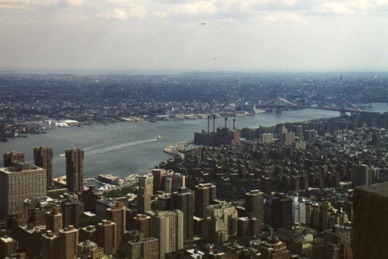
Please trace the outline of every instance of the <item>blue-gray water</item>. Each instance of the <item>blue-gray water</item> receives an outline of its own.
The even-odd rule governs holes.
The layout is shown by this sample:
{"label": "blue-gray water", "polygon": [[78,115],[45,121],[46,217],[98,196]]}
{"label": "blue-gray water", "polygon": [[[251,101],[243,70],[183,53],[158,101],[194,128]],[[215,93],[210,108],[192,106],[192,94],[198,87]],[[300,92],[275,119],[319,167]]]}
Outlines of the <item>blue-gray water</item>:
{"label": "blue-gray water", "polygon": [[[106,126],[102,125],[80,127],[58,128],[49,131],[45,134],[37,135],[30,135],[26,138],[11,139],[7,142],[0,142],[1,152],[16,151],[24,152],[26,161],[33,164],[33,147],[43,145],[50,146],[54,149],[53,168],[55,177],[65,175],[65,157],[60,155],[67,149],[74,147],[85,149],[84,174],[86,178],[95,176],[101,173],[109,173],[121,176],[126,176],[132,173],[144,173],[154,166],[170,157],[163,152],[163,148],[172,144],[192,140],[195,132],[207,129],[207,119],[202,120],[168,121],[154,123],[142,122],[118,123]],[[298,110],[296,111],[285,111],[281,114],[265,113],[242,117],[236,117],[236,128],[267,126],[285,122],[293,122],[322,118],[339,117],[339,112],[319,110]],[[388,107],[385,103],[377,105],[373,104],[373,110],[386,111]],[[216,122],[216,126],[223,127],[225,119],[219,118]],[[158,135],[163,137],[159,140],[152,139]],[[233,118],[228,119],[230,129]]]}

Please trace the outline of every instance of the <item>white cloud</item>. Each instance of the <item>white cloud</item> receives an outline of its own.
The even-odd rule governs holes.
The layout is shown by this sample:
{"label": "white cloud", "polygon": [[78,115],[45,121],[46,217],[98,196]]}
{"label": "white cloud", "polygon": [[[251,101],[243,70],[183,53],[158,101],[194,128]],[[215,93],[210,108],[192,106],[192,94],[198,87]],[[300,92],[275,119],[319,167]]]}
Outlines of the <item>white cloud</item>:
{"label": "white cloud", "polygon": [[123,20],[127,20],[128,18],[128,13],[125,11],[121,9],[115,9],[113,10],[109,10],[103,11],[97,14],[97,18],[98,17],[102,19],[112,19]]}
{"label": "white cloud", "polygon": [[66,4],[74,6],[81,6],[85,3],[84,2],[83,0],[64,0],[63,2]]}
{"label": "white cloud", "polygon": [[293,12],[285,12],[281,11],[283,12],[275,12],[265,15],[264,16],[264,20],[266,20],[272,22],[284,22],[301,23],[305,25],[309,24],[308,23],[300,14]]}
{"label": "white cloud", "polygon": [[213,2],[209,1],[200,1],[198,2],[190,3],[172,6],[169,10],[169,13],[175,16],[187,16],[185,15],[194,16],[199,16],[204,15],[215,14],[217,11],[216,7],[215,7]]}

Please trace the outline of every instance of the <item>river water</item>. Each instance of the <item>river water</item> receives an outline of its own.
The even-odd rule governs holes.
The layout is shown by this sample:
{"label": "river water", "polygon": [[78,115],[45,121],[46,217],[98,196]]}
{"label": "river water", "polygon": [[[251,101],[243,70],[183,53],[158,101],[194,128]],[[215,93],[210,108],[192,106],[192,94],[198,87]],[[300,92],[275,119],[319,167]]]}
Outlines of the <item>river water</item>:
{"label": "river water", "polygon": [[[24,152],[26,162],[33,163],[33,148],[37,146],[51,146],[54,152],[53,163],[53,177],[65,175],[65,159],[63,155],[65,150],[74,147],[85,149],[84,170],[84,177],[87,178],[96,176],[102,173],[109,173],[119,176],[126,176],[133,173],[144,173],[162,161],[166,161],[170,156],[163,152],[163,148],[169,145],[192,140],[195,132],[207,130],[207,119],[201,120],[165,121],[155,123],[145,122],[126,122],[109,125],[100,125],[80,127],[58,128],[50,130],[46,134],[30,135],[26,138],[11,139],[7,142],[0,142],[0,146],[3,153],[11,151],[19,151]],[[254,128],[265,126],[275,125],[279,123],[303,121],[314,119],[338,117],[340,112],[303,109],[305,110],[285,111],[280,114],[272,113],[265,113],[236,118],[236,128],[240,129],[244,127]],[[376,107],[374,103],[374,109],[386,111],[388,106],[384,103]],[[217,118],[216,127],[224,127],[224,118]],[[232,116],[228,120],[228,127],[232,129]],[[161,139],[155,141],[155,138],[160,135]]]}

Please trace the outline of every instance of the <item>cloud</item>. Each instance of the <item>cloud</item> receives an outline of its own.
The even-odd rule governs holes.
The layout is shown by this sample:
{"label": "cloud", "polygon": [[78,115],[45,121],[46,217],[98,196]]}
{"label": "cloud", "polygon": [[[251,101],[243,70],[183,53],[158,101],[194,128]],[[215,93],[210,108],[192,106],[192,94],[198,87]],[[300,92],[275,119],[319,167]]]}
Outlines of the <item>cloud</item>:
{"label": "cloud", "polygon": [[97,18],[98,17],[102,19],[110,19],[123,20],[127,20],[128,18],[128,13],[125,11],[121,9],[116,9],[112,10],[109,10],[103,11],[97,14]]}
{"label": "cloud", "polygon": [[82,0],[63,0],[64,3],[72,6],[82,6],[84,3],[84,1]]}

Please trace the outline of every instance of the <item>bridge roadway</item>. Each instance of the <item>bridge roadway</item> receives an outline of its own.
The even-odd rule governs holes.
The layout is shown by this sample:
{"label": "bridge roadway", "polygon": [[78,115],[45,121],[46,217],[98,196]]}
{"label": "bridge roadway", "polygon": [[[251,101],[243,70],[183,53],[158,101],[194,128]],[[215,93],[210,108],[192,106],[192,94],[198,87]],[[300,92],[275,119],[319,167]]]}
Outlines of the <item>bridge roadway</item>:
{"label": "bridge roadway", "polygon": [[279,105],[263,104],[260,104],[256,105],[256,108],[271,108],[280,109],[284,108],[293,109],[316,109],[325,110],[338,111],[342,113],[344,112],[357,113],[377,113],[375,112],[362,110],[354,109],[350,109],[346,108],[344,109],[336,107],[332,107],[318,106],[319,107],[311,106],[291,105]]}

